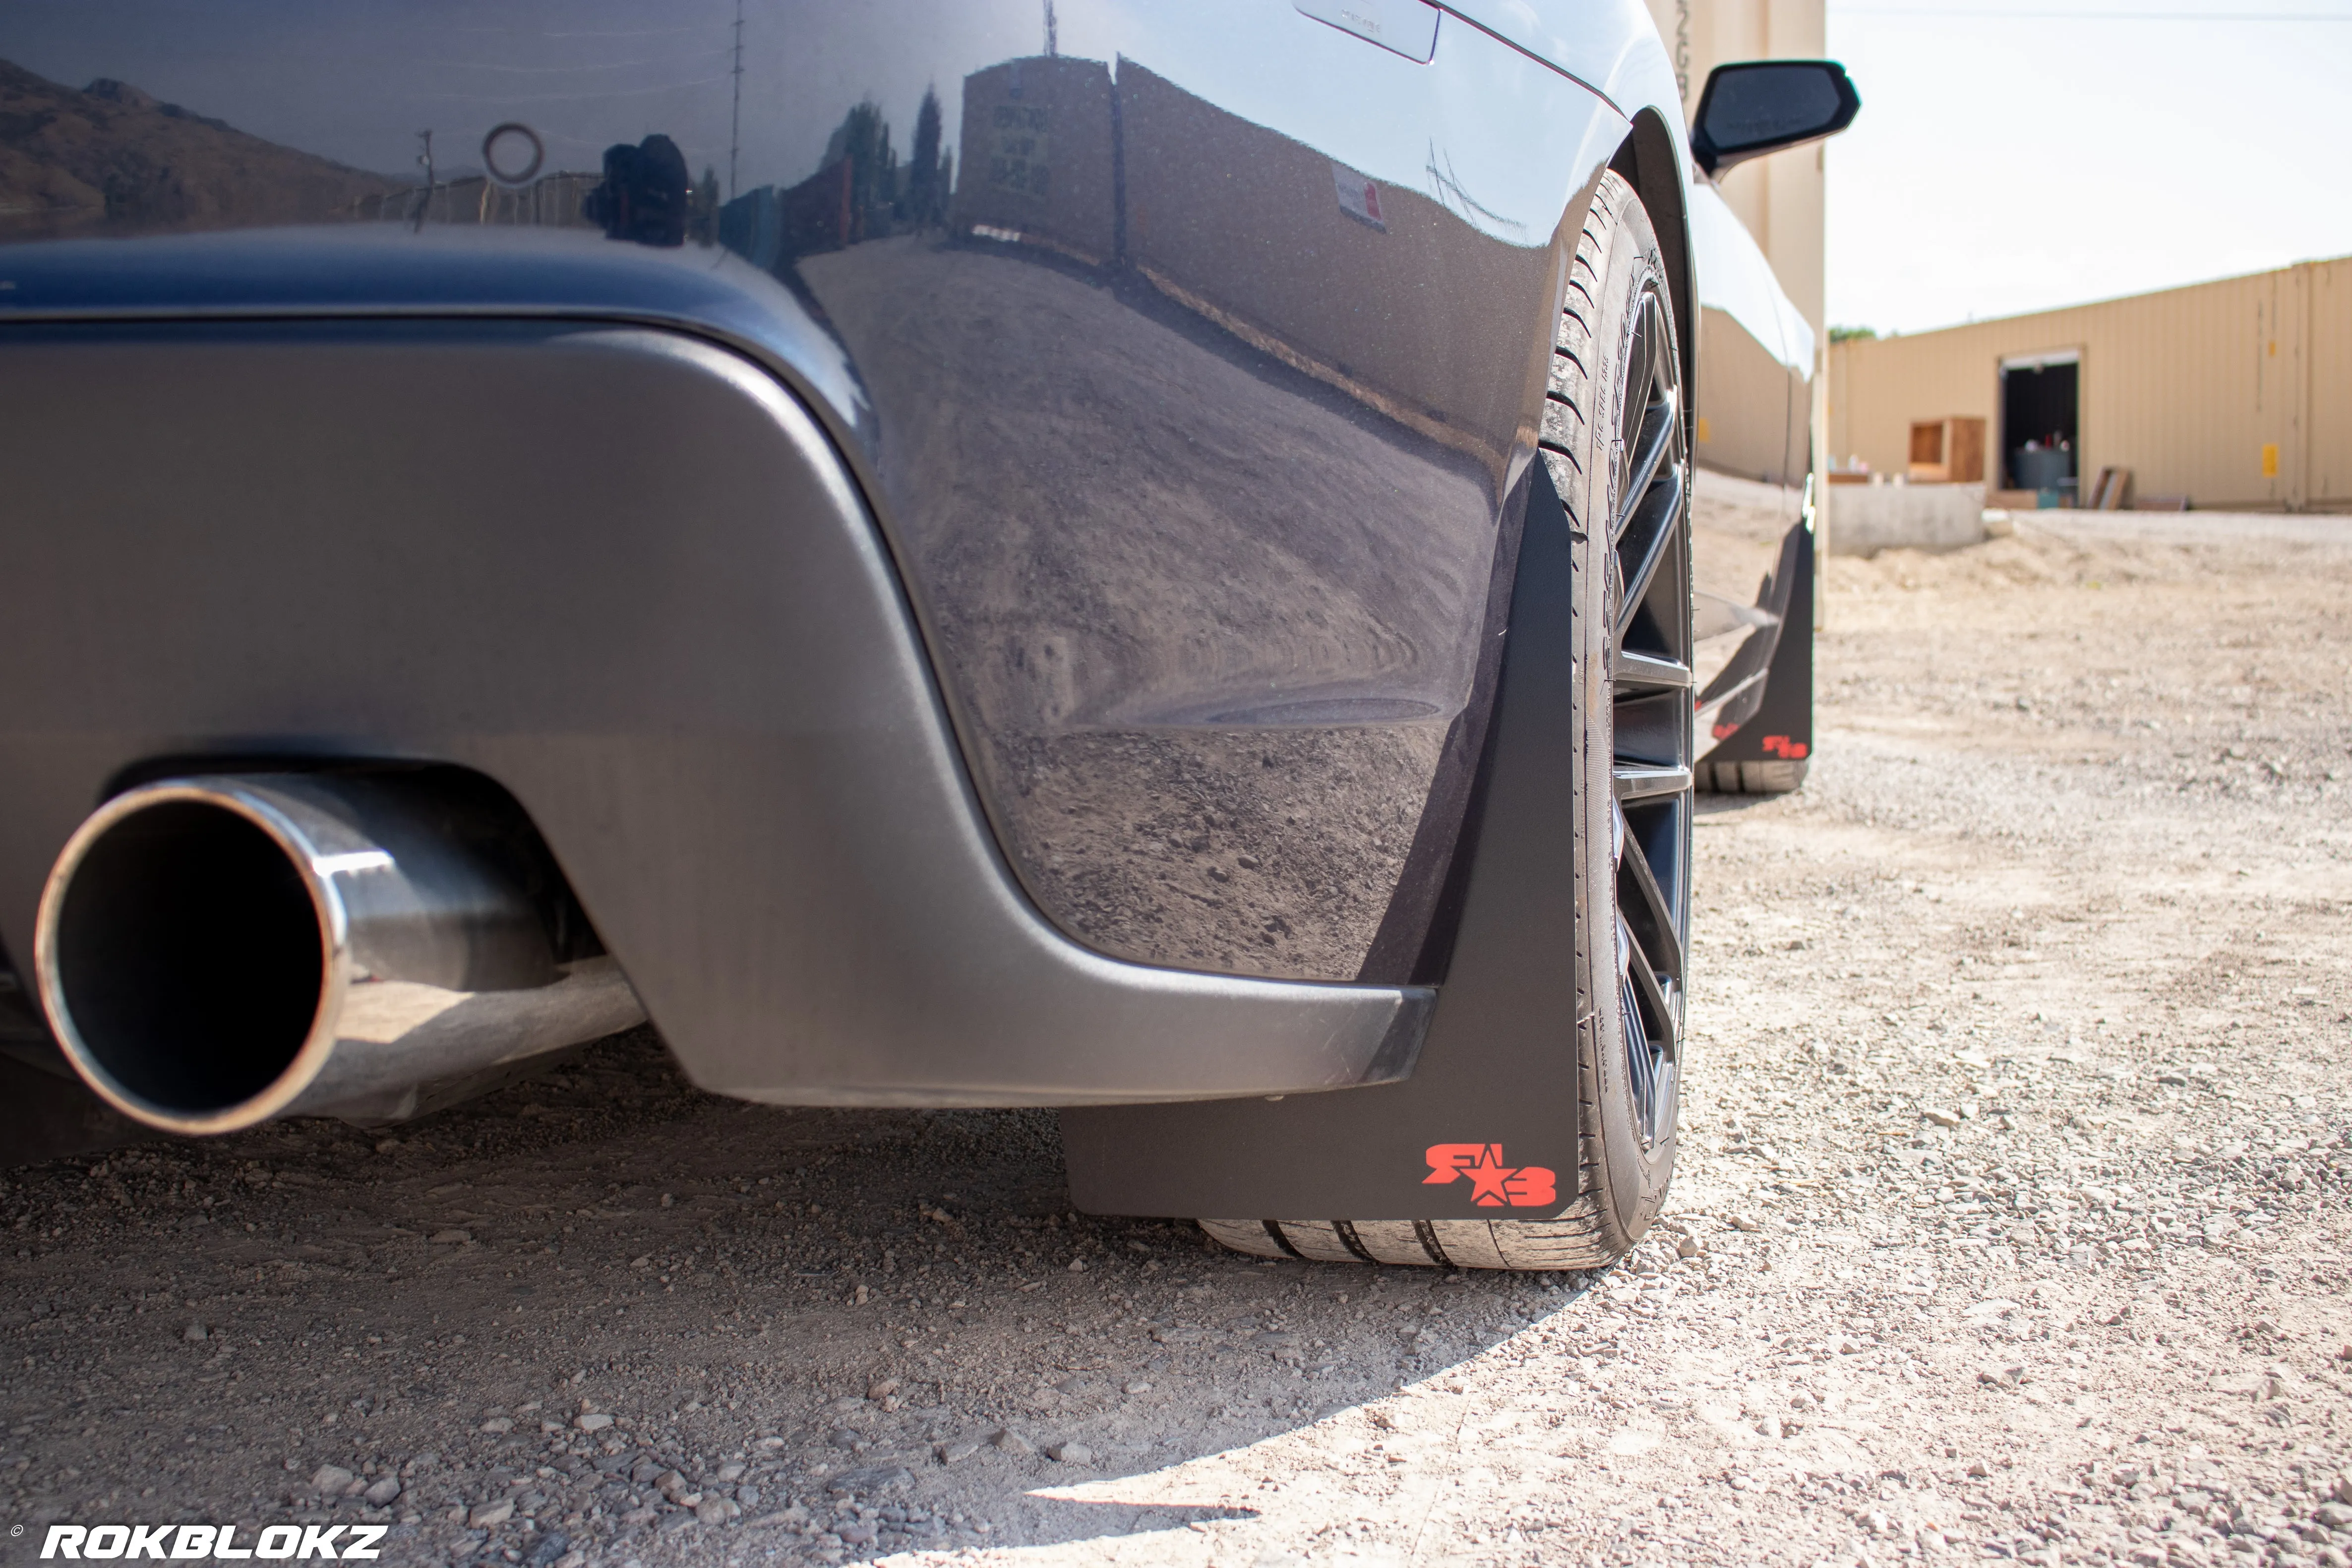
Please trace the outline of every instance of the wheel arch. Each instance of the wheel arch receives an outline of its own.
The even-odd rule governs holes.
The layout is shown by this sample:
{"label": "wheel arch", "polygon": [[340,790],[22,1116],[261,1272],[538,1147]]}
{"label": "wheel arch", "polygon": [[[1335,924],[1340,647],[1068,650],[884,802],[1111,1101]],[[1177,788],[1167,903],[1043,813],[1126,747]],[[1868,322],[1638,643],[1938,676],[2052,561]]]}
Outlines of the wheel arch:
{"label": "wheel arch", "polygon": [[1688,205],[1679,140],[1658,109],[1646,107],[1634,113],[1632,128],[1610,161],[1610,167],[1625,178],[1640,197],[1658,239],[1670,286],[1687,416],[1695,417],[1698,385],[1696,367],[1697,293],[1694,250],[1688,227]]}

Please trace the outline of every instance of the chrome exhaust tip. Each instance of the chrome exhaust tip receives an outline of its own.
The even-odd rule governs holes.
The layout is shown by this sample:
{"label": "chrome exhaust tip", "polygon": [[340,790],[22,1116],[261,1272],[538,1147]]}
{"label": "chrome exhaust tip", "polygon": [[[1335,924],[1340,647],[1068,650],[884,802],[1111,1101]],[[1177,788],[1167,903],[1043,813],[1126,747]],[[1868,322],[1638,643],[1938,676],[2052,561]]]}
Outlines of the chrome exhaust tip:
{"label": "chrome exhaust tip", "polygon": [[36,933],[35,967],[43,1009],[71,1065],[103,1100],[145,1124],[184,1134],[229,1132],[288,1113],[362,1113],[389,1119],[418,1086],[598,1037],[643,1021],[643,1009],[609,957],[561,963],[542,912],[499,859],[451,830],[452,813],[415,783],[366,776],[275,774],[181,778],[138,787],[106,803],[69,839],[45,887]]}

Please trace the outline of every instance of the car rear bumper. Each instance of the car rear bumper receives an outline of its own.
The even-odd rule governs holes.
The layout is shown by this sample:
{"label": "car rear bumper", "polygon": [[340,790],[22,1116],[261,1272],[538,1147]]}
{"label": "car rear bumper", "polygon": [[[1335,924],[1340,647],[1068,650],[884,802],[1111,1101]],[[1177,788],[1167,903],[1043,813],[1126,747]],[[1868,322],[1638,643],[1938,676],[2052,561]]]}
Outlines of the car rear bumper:
{"label": "car rear bumper", "polygon": [[1009,872],[973,793],[907,597],[838,441],[857,439],[835,407],[828,429],[767,364],[701,336],[652,326],[411,311],[356,320],[326,307],[298,320],[29,321],[0,331],[0,451],[12,475],[0,637],[0,940],[26,958],[43,879],[74,827],[111,792],[162,773],[374,760],[459,765],[492,778],[524,806],[685,1069],[703,1087],[754,1100],[806,1104],[1077,1105],[1286,1094],[1396,1080],[1410,1072],[1433,1001],[1428,989],[1271,981],[1150,968],[1086,950],[1045,921]]}

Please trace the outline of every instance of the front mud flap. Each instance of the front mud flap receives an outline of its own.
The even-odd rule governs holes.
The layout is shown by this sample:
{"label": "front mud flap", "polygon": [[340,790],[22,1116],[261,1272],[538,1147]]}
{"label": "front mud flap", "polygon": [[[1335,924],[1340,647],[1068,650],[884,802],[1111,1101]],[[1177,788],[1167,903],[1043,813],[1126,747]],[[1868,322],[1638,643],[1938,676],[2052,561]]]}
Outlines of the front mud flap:
{"label": "front mud flap", "polygon": [[1752,635],[1699,699],[1699,724],[1716,742],[1696,764],[1697,787],[1726,793],[1782,793],[1801,784],[1813,743],[1813,636],[1816,576],[1815,538],[1808,508],[1808,516],[1791,528],[1783,540],[1777,563],[1761,586],[1755,609],[1770,617],[1772,625]]}

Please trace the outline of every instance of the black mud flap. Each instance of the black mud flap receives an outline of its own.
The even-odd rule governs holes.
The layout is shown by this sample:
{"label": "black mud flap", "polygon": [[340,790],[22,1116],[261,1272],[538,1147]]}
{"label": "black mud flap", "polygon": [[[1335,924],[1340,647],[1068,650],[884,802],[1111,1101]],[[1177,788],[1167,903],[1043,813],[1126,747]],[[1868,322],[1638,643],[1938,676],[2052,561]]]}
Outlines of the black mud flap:
{"label": "black mud flap", "polygon": [[1761,585],[1755,608],[1772,621],[1751,636],[1699,697],[1699,721],[1717,742],[1697,764],[1697,787],[1729,793],[1770,793],[1793,789],[1801,782],[1813,742],[1813,643],[1816,539],[1808,515],[1786,533],[1776,566]]}
{"label": "black mud flap", "polygon": [[1454,946],[1425,1041],[1412,1078],[1400,1084],[1278,1099],[1064,1110],[1060,1116],[1074,1203],[1087,1213],[1189,1217],[1548,1218],[1575,1195],[1579,1145],[1570,784],[1577,751],[1571,726],[1570,521],[1538,463],[1528,489],[1492,724],[1462,842],[1468,854]]}

